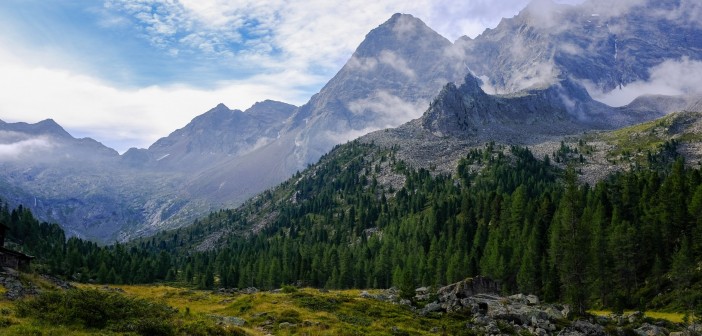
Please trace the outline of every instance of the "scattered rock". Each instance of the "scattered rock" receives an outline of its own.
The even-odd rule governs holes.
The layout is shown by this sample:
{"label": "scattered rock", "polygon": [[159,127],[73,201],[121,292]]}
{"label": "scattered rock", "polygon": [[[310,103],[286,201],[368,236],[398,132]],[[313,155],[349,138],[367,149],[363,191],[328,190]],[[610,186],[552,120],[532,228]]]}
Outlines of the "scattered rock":
{"label": "scattered rock", "polygon": [[470,278],[438,289],[437,294],[441,301],[452,301],[456,299],[472,297],[478,294],[493,293],[499,293],[500,290],[499,283],[490,279],[478,276],[480,277]]}
{"label": "scattered rock", "polygon": [[420,301],[426,301],[431,299],[433,293],[431,291],[431,287],[421,287],[416,289],[415,290],[415,300]]}
{"label": "scattered rock", "polygon": [[691,324],[688,328],[689,331],[699,334],[702,334],[702,324],[698,323],[694,324]]}
{"label": "scattered rock", "polygon": [[123,289],[115,287],[111,287],[106,285],[103,285],[100,289],[104,291],[111,292],[123,293],[125,292]]}
{"label": "scattered rock", "polygon": [[75,288],[75,286],[74,286],[68,282],[58,278],[50,275],[42,274],[41,277],[60,288],[66,290]]}
{"label": "scattered rock", "polygon": [[258,293],[259,291],[259,289],[255,287],[249,287],[244,289],[243,289],[239,291],[241,294],[251,294]]}
{"label": "scattered rock", "polygon": [[645,336],[655,336],[668,335],[669,331],[666,329],[658,326],[652,325],[648,323],[644,323],[638,328],[634,330],[638,335]]}
{"label": "scattered rock", "polygon": [[239,292],[239,289],[237,288],[218,288],[216,291],[216,293],[221,294],[233,294]]}
{"label": "scattered rock", "polygon": [[278,324],[279,328],[293,328],[297,327],[297,324],[292,323],[288,322],[282,322]]}
{"label": "scattered rock", "polygon": [[28,295],[35,295],[39,293],[40,289],[33,284],[23,284],[19,277],[19,273],[15,270],[7,268],[3,268],[3,269],[0,273],[0,285],[4,286],[6,290],[5,297],[11,300],[16,300],[24,297]]}
{"label": "scattered rock", "polygon": [[636,321],[641,321],[644,317],[643,313],[639,311],[634,311],[636,312],[627,313],[623,314],[622,317],[625,321],[631,324],[638,322]]}
{"label": "scattered rock", "polygon": [[433,312],[441,311],[442,310],[442,306],[436,302],[432,302],[432,303],[427,304],[424,308],[420,310],[420,314],[423,315]]}
{"label": "scattered rock", "polygon": [[302,326],[305,327],[319,326],[322,323],[315,321],[306,320],[302,322]]}
{"label": "scattered rock", "polygon": [[235,326],[240,327],[245,325],[246,321],[243,319],[238,317],[230,316],[212,315],[208,315],[211,317],[215,319],[220,323],[226,326]]}
{"label": "scattered rock", "polygon": [[563,329],[558,335],[575,336],[585,335],[592,336],[606,336],[607,334],[602,326],[598,325],[585,321],[574,321],[570,326]]}
{"label": "scattered rock", "polygon": [[682,332],[672,332],[668,335],[671,336],[688,336],[692,335],[690,331],[684,331]]}

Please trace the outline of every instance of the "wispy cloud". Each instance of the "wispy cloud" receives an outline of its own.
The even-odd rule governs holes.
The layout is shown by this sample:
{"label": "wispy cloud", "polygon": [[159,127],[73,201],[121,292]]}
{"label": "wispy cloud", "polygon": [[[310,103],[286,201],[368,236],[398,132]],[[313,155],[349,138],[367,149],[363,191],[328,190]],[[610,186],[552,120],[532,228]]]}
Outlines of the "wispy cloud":
{"label": "wispy cloud", "polygon": [[380,90],[373,93],[367,98],[356,100],[348,103],[348,107],[351,112],[357,115],[373,115],[373,125],[378,129],[399,126],[400,123],[419,117],[428,106],[428,102],[424,101],[407,101],[384,90]]}
{"label": "wispy cloud", "polygon": [[655,67],[650,70],[650,79],[647,81],[638,81],[614,90],[608,93],[603,93],[597,89],[592,85],[586,85],[591,95],[596,99],[611,106],[622,106],[629,103],[639,96],[648,94],[671,95],[679,95],[702,94],[702,61],[696,61],[685,57],[678,60],[668,60]]}
{"label": "wispy cloud", "polygon": [[245,0],[239,1],[217,0],[210,1],[190,0],[173,1],[167,0],[106,0],[104,7],[131,20],[140,27],[143,34],[153,45],[172,52],[182,53],[196,51],[222,58],[249,57],[259,62],[265,61],[267,67],[294,66],[312,68],[337,69],[344,62],[366,33],[396,12],[412,13],[423,19],[433,28],[450,39],[455,39],[462,35],[476,36],[487,27],[495,26],[501,18],[514,16],[529,0],[492,1],[478,0],[458,2],[445,0],[439,1],[424,0],[408,2],[403,0],[326,1],[322,0],[301,1],[259,1]]}
{"label": "wispy cloud", "polygon": [[75,136],[89,136],[105,143],[122,152],[132,146],[147,147],[157,139],[188,123],[193,117],[222,102],[232,107],[246,108],[257,101],[275,99],[299,104],[305,101],[300,98],[300,88],[320,80],[316,76],[292,71],[270,75],[257,75],[245,80],[220,82],[212,89],[203,89],[182,85],[152,86],[133,89],[119,88],[92,77],[61,70],[35,67],[7,57],[0,51],[0,91],[13,93],[0,99],[0,114],[5,121],[18,121],[35,122],[51,117]]}
{"label": "wispy cloud", "polygon": [[0,131],[0,161],[12,161],[21,159],[23,156],[35,153],[40,151],[52,149],[53,145],[49,138],[45,136],[35,137],[28,137],[24,134],[14,132]]}

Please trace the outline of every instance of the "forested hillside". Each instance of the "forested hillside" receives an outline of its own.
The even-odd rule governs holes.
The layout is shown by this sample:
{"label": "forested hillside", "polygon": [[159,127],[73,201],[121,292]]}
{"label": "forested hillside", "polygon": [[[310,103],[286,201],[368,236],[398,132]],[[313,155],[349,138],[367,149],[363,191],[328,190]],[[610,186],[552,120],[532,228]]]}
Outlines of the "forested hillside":
{"label": "forested hillside", "polygon": [[[504,291],[532,293],[551,301],[565,300],[581,308],[592,307],[636,308],[675,307],[691,311],[702,304],[700,262],[702,258],[702,175],[699,169],[686,168],[682,159],[670,157],[670,142],[664,147],[665,155],[651,156],[657,169],[641,168],[611,176],[593,186],[577,184],[577,168],[562,169],[548,158],[536,159],[528,149],[487,144],[464,157],[453,176],[412,169],[394,157],[394,150],[353,142],[336,148],[318,163],[277,188],[267,192],[236,210],[219,211],[189,228],[168,232],[128,245],[101,247],[72,237],[65,244],[58,226],[37,223],[26,209],[3,210],[3,219],[18,233],[11,237],[27,251],[40,257],[46,270],[84,281],[116,283],[146,283],[158,281],[177,281],[203,288],[253,286],[272,289],[290,283],[329,288],[387,288],[394,285],[408,293],[418,286],[447,284],[469,276],[482,275],[501,280]],[[405,179],[402,184],[388,182],[393,176]],[[203,248],[203,241],[215,242]],[[245,231],[253,225],[257,230]]]}

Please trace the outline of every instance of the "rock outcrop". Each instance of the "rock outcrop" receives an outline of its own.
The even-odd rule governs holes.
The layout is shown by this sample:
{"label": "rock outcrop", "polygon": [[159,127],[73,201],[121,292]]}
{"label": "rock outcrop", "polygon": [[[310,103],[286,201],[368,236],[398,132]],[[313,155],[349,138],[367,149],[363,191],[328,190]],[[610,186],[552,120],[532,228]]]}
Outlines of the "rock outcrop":
{"label": "rock outcrop", "polygon": [[[478,334],[493,335],[515,334],[584,336],[625,335],[699,335],[702,330],[702,326],[693,324],[689,326],[646,318],[642,312],[632,312],[619,315],[578,317],[574,319],[569,305],[542,303],[536,295],[517,294],[509,296],[501,296],[499,282],[483,277],[475,277],[466,279],[450,285],[434,290],[428,287],[417,288],[414,301],[400,299],[397,289],[390,289],[374,295],[364,291],[360,294],[361,298],[383,301],[409,306],[421,315],[443,314],[447,313],[466,317],[466,328]],[[430,296],[437,300],[424,304],[421,308],[414,305],[418,302],[425,302]]]}

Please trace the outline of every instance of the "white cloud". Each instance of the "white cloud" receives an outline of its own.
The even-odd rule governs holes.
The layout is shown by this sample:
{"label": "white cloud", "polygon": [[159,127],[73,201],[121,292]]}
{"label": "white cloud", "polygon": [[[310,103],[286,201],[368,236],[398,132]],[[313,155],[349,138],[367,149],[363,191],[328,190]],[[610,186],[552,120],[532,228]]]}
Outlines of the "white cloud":
{"label": "white cloud", "polygon": [[559,75],[559,71],[553,65],[552,61],[548,61],[546,62],[530,65],[527,68],[520,71],[516,71],[510,75],[510,79],[506,82],[510,83],[509,87],[505,88],[505,92],[500,92],[503,93],[514,92],[535,87],[543,86],[555,83]]}
{"label": "white cloud", "polygon": [[404,59],[393,52],[389,50],[382,50],[377,58],[373,57],[362,57],[352,56],[348,63],[350,69],[358,70],[367,72],[375,70],[378,64],[384,64],[392,68],[410,79],[416,78],[416,73],[412,70]]}
{"label": "white cloud", "polygon": [[[451,40],[463,35],[476,36],[487,27],[493,27],[504,17],[513,17],[530,0],[515,0],[495,2],[491,0],[451,1],[421,0],[408,2],[404,0],[388,0],[330,1],[326,0],[292,1],[273,0],[267,1],[241,0],[237,1],[225,0],[182,0],[178,2],[167,0],[106,0],[106,7],[124,12],[142,25],[146,36],[153,44],[167,49],[192,48],[203,52],[232,57],[231,51],[216,46],[225,46],[229,43],[254,43],[255,47],[249,45],[235,53],[240,57],[255,57],[259,61],[265,61],[269,67],[321,67],[325,69],[338,69],[362,40],[365,34],[396,12],[413,14],[422,19],[431,27]],[[401,32],[408,27],[400,24],[395,27]],[[242,34],[254,35],[246,38]],[[273,55],[273,50],[281,53]]]}
{"label": "white cloud", "polygon": [[407,63],[403,58],[388,50],[381,51],[379,58],[380,62],[390,66],[397,71],[401,73],[412,80],[416,77],[416,73],[409,67]]}
{"label": "white cloud", "polygon": [[370,97],[353,101],[348,104],[349,111],[357,115],[365,115],[372,114],[374,117],[374,126],[379,129],[398,126],[408,120],[418,118],[428,106],[428,102],[424,101],[406,101],[399,97],[395,96],[385,90],[380,90],[373,93]]}
{"label": "white cloud", "polygon": [[305,101],[300,98],[299,87],[320,81],[317,77],[293,71],[257,76],[240,81],[221,82],[215,89],[205,90],[182,85],[154,86],[132,89],[117,88],[91,77],[66,71],[43,68],[25,64],[0,52],[0,91],[9,93],[0,102],[0,118],[8,122],[16,121],[35,122],[52,117],[74,135],[90,136],[122,152],[130,146],[147,147],[156,140],[185,125],[193,118],[221,102],[232,108],[246,108],[256,102],[271,99],[300,104]]}
{"label": "white cloud", "polygon": [[627,85],[619,89],[615,89],[608,93],[603,93],[595,88],[594,85],[586,85],[591,95],[596,99],[611,106],[622,106],[628,104],[636,98],[642,95],[652,94],[669,95],[679,95],[698,94],[702,93],[702,61],[695,61],[685,57],[678,60],[668,60],[655,67],[650,70],[650,77],[648,81],[638,81]]}
{"label": "white cloud", "polygon": [[0,131],[0,161],[9,161],[19,159],[23,156],[39,151],[51,149],[53,145],[49,138],[45,136],[29,138],[26,135],[13,132]]}

